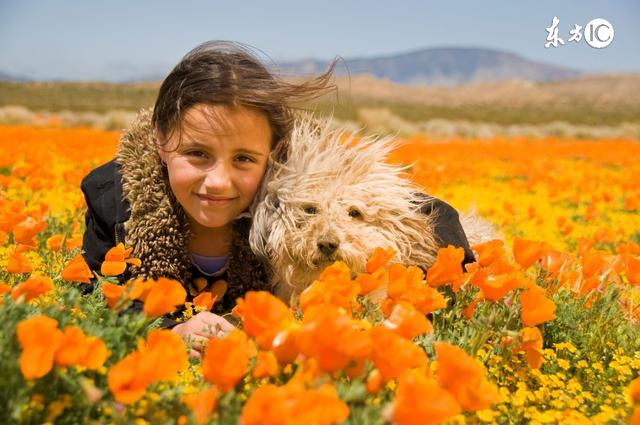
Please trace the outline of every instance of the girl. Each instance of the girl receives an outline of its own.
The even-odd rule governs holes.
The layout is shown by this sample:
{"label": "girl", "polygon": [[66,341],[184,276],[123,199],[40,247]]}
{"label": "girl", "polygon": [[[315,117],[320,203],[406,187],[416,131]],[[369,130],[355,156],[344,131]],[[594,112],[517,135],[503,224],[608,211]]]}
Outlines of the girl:
{"label": "girl", "polygon": [[140,276],[153,278],[168,277],[182,282],[187,288],[189,299],[215,285],[227,285],[227,291],[211,312],[201,312],[186,322],[177,324],[173,316],[164,317],[162,325],[191,340],[194,350],[191,354],[197,357],[204,341],[218,332],[230,330],[233,326],[218,314],[230,311],[236,299],[249,290],[269,290],[266,269],[249,249],[248,234],[250,223],[249,209],[257,192],[271,155],[281,160],[286,150],[285,142],[293,121],[290,102],[317,97],[331,90],[329,83],[335,62],[324,75],[300,84],[289,83],[275,77],[245,47],[229,42],[206,42],[188,53],[163,81],[152,114],[143,110],[121,138],[115,159],[97,168],[84,178],[81,185],[88,206],[83,244],[84,256],[91,269],[99,271],[107,250],[121,242],[133,249],[132,256],[142,260],[140,268],[131,266],[121,281]]}

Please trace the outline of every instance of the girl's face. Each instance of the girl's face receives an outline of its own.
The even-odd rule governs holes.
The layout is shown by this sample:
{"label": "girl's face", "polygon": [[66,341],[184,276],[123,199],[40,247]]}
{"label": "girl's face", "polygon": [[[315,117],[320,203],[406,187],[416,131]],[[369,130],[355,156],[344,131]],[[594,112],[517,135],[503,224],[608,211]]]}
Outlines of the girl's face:
{"label": "girl's face", "polygon": [[162,160],[166,163],[171,189],[191,220],[192,230],[197,234],[200,228],[223,228],[251,205],[265,171],[270,150],[272,131],[266,114],[256,109],[242,106],[236,107],[199,105],[190,108],[185,115],[182,133],[175,132],[164,147],[159,147],[158,151]]}

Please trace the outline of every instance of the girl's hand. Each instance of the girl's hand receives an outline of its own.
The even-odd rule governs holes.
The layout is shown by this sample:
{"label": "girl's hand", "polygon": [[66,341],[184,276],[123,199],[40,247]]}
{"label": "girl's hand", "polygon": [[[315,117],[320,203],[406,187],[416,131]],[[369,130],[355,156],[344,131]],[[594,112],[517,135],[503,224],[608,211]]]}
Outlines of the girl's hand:
{"label": "girl's hand", "polygon": [[211,337],[219,338],[223,337],[229,332],[235,328],[232,324],[223,318],[211,312],[205,311],[197,314],[190,319],[173,327],[172,332],[176,333],[182,337],[185,341],[191,345],[190,353],[190,357],[195,358],[201,358],[206,343]]}

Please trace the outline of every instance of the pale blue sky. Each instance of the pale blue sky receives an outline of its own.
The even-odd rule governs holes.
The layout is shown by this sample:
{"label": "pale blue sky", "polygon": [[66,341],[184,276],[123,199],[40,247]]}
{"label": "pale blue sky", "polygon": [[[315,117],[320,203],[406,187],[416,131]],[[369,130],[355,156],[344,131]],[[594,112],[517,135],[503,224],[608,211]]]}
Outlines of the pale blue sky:
{"label": "pale blue sky", "polygon": [[[595,72],[640,71],[640,0],[522,1],[477,0],[473,1],[440,1],[416,0],[395,2],[364,0],[283,1],[145,0],[0,0],[0,71],[46,79],[98,79],[118,75],[156,72],[163,75],[190,49],[201,42],[212,39],[225,39],[243,42],[259,48],[276,61],[310,58],[327,59],[340,55],[346,58],[386,55],[430,47],[455,46],[496,48],[519,54],[529,59]],[[584,25],[593,18],[606,18],[616,30],[614,42],[605,49],[593,49],[585,43],[568,43],[558,49],[545,49],[546,30],[555,15],[560,19],[560,36],[567,40],[574,24]]]}

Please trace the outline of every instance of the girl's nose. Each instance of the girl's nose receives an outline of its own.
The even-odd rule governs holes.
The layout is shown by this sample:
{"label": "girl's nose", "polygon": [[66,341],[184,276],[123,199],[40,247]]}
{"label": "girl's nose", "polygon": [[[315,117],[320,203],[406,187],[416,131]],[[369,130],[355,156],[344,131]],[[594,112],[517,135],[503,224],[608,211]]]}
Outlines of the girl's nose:
{"label": "girl's nose", "polygon": [[206,172],[204,184],[209,190],[219,192],[228,189],[231,185],[231,176],[228,167],[224,164],[220,162]]}

